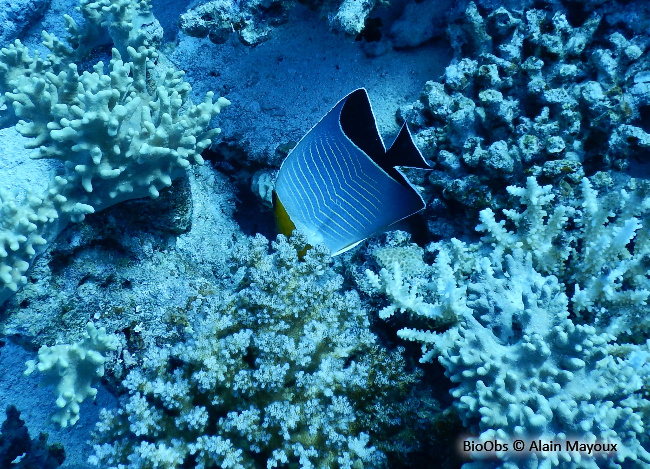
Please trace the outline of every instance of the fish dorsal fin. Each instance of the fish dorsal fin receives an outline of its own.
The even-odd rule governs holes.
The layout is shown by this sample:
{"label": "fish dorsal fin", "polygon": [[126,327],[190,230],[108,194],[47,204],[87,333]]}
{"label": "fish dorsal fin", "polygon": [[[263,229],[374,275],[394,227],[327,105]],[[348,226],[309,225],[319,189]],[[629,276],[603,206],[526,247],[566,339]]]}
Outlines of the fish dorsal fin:
{"label": "fish dorsal fin", "polygon": [[344,99],[340,113],[339,118],[340,125],[343,132],[355,145],[375,161],[383,159],[386,153],[385,147],[382,139],[378,131],[374,114],[365,88],[361,88],[352,92]]}

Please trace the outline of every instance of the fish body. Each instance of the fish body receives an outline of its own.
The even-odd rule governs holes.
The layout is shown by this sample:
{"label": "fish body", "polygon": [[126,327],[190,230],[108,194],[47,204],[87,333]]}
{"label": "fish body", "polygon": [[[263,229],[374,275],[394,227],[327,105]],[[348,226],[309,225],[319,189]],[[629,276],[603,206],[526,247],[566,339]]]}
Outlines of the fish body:
{"label": "fish body", "polygon": [[379,133],[366,90],[362,88],[352,92],[336,104],[298,143],[283,162],[276,181],[274,198],[275,213],[279,231],[288,236],[295,227],[305,234],[310,245],[324,243],[334,256],[349,250],[373,234],[423,209],[426,205],[419,193],[395,166],[405,166],[430,169],[414,143],[405,123],[391,147],[387,150]]}

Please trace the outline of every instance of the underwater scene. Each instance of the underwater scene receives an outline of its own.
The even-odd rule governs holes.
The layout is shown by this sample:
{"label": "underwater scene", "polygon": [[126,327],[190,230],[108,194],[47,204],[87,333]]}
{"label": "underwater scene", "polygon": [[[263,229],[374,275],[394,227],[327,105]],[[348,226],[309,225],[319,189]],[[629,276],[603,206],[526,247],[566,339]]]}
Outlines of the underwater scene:
{"label": "underwater scene", "polygon": [[650,0],[0,0],[0,469],[357,469],[448,468],[453,469],[650,468]]}

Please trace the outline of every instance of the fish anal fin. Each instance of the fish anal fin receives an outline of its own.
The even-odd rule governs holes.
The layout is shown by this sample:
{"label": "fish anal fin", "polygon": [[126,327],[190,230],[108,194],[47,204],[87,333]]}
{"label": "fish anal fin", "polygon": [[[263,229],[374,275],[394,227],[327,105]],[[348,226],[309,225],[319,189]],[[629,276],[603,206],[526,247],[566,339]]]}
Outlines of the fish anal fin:
{"label": "fish anal fin", "polygon": [[340,249],[334,253],[331,254],[332,257],[337,256],[347,251],[352,249],[358,245],[366,239],[366,238],[360,240],[350,244],[341,249]]}
{"label": "fish anal fin", "polygon": [[290,237],[293,231],[296,227],[292,220],[290,218],[284,206],[279,199],[276,192],[273,190],[272,197],[276,226],[278,233],[285,235],[287,238]]}
{"label": "fish anal fin", "polygon": [[[288,238],[291,236],[296,227],[287,212],[284,206],[281,202],[275,191],[272,191],[272,198],[276,223],[277,233],[282,234]],[[300,260],[303,260],[306,253],[313,246],[306,244],[303,248],[298,251],[298,256]]]}

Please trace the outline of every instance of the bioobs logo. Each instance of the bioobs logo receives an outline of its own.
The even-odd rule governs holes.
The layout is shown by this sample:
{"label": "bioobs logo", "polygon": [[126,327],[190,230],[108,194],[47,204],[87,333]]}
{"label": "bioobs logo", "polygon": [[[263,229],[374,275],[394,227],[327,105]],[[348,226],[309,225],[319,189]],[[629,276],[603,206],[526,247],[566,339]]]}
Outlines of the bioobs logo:
{"label": "bioobs logo", "polygon": [[476,437],[472,436],[463,436],[457,442],[457,451],[461,458],[469,460],[471,459],[486,458],[498,458],[511,450],[512,447],[510,442],[495,439],[483,441]]}
{"label": "bioobs logo", "polygon": [[532,437],[505,439],[481,439],[475,436],[462,436],[456,443],[457,452],[463,460],[490,459],[515,459],[526,458],[532,455],[553,460],[561,456],[565,460],[588,458],[601,458],[615,456],[621,447],[620,442],[616,441],[599,441],[576,437],[569,437],[554,439],[546,437]]}

